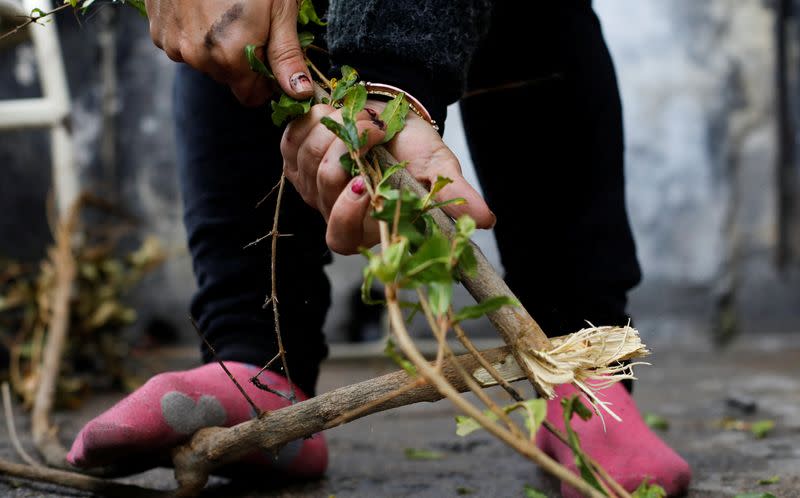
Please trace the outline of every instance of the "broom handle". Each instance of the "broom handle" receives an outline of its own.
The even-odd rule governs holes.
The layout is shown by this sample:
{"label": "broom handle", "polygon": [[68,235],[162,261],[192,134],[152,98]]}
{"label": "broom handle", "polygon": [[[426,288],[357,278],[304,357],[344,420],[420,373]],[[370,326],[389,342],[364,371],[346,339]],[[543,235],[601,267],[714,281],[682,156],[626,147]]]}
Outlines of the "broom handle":
{"label": "broom handle", "polygon": [[[518,363],[531,379],[530,373],[520,355],[520,350],[531,350],[546,351],[552,348],[550,343],[540,326],[523,307],[504,306],[486,315],[500,334],[506,344],[510,346]],[[477,245],[470,241],[477,260],[477,270],[473,276],[461,275],[461,282],[478,303],[495,296],[506,296],[516,299],[513,293],[488,260]],[[422,197],[429,193],[406,169],[402,169],[390,177],[390,182],[394,188],[405,188]],[[438,227],[451,240],[455,233],[455,223],[442,209],[437,208],[429,211]],[[370,149],[382,165],[391,165],[399,162],[382,146],[378,145]],[[330,98],[328,92],[314,82],[315,102],[321,102]]]}

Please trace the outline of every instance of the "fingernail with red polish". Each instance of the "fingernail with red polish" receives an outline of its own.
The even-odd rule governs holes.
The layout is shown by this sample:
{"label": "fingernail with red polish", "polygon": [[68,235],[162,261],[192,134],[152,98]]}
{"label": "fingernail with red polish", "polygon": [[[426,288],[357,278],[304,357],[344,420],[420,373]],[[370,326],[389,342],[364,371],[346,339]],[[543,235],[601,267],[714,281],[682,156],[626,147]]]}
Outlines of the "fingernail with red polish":
{"label": "fingernail with red polish", "polygon": [[308,76],[305,73],[299,72],[293,75],[290,79],[290,85],[295,91],[299,93],[304,92],[311,91],[312,87],[311,82]]}
{"label": "fingernail with red polish", "polygon": [[365,185],[363,177],[359,176],[352,181],[351,186],[351,191],[358,196],[364,195],[365,189]]}

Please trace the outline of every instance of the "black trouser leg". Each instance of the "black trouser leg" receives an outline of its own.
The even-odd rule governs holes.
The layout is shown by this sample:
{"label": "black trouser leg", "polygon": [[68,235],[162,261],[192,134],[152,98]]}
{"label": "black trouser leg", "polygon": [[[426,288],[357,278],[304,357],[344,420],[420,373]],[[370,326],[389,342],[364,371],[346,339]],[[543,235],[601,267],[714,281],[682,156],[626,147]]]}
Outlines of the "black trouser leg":
{"label": "black trouser leg", "polygon": [[[254,247],[243,249],[246,244],[271,231],[276,195],[256,210],[255,205],[278,181],[283,167],[279,146],[282,130],[272,125],[267,108],[247,108],[240,106],[228,88],[183,65],[177,71],[174,97],[179,169],[184,206],[184,219],[198,287],[191,306],[191,312],[222,359],[263,365],[277,353],[272,308],[261,309],[270,288],[270,239]],[[330,301],[330,286],[322,267],[331,260],[324,238],[324,222],[320,214],[305,204],[288,182],[280,214],[280,231],[294,236],[279,238],[277,256],[277,282],[282,333],[292,378],[307,395],[313,393],[320,362],[327,353],[322,327]],[[203,346],[204,361],[212,361],[210,352]],[[280,372],[280,362],[275,362],[273,369]]]}
{"label": "black trouser leg", "polygon": [[[544,5],[534,1],[522,12],[501,1],[495,11],[490,35],[479,51],[470,73],[470,93],[460,104],[470,151],[487,200],[498,219],[495,231],[507,282],[547,334],[556,335],[573,332],[585,326],[587,320],[597,325],[626,324],[626,293],[639,282],[640,274],[625,207],[623,168],[623,139],[621,109],[614,69],[597,20],[587,2],[565,0]],[[512,69],[496,55],[503,50],[510,52],[517,65]]]}

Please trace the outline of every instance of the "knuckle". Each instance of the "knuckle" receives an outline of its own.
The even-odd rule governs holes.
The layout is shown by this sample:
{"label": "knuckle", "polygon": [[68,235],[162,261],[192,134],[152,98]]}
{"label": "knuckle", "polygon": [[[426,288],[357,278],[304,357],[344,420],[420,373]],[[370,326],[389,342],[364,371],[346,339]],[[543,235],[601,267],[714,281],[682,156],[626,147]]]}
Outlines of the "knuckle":
{"label": "knuckle", "polygon": [[302,52],[298,44],[292,43],[285,42],[281,43],[274,43],[270,45],[270,55],[271,53],[270,61],[277,66],[275,70],[282,64],[298,59],[302,59]]}

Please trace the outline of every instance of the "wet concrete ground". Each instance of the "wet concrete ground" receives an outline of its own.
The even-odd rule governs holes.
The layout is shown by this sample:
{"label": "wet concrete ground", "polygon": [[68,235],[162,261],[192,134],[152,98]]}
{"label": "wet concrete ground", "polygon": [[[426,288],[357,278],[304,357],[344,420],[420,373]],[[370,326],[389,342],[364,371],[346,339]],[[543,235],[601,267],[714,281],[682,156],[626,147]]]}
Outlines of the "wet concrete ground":
{"label": "wet concrete ground", "polygon": [[[713,351],[700,337],[673,331],[647,340],[655,353],[650,359],[654,366],[640,368],[635,397],[642,411],[665,416],[671,427],[662,436],[689,461],[695,471],[689,498],[731,497],[740,492],[769,492],[780,498],[800,497],[800,335],[749,334],[724,351]],[[559,496],[557,484],[503,445],[484,434],[477,433],[463,439],[455,435],[454,410],[445,400],[434,404],[422,404],[373,415],[328,432],[332,466],[324,480],[312,483],[273,486],[269,483],[238,485],[215,479],[207,496],[289,497],[413,497],[417,498],[463,496],[488,497],[522,497],[525,483],[540,489],[553,498]],[[323,369],[321,392],[393,370],[385,361],[349,361],[328,362]],[[20,497],[77,495],[69,490],[0,477],[0,496]],[[115,400],[114,396],[96,397],[78,412],[57,415],[64,440],[71,438],[85,421]],[[726,416],[748,421],[774,419],[776,428],[763,439],[756,439],[751,433],[722,429],[717,422]],[[170,470],[158,469],[127,480],[143,485],[168,489],[174,485]],[[442,453],[441,460],[408,460],[404,453],[406,448],[428,449]],[[15,459],[4,430],[0,440],[0,456]],[[755,412],[748,414],[730,402],[755,403]],[[27,419],[17,412],[19,431],[28,432]],[[781,482],[762,486],[757,481],[777,475]]]}

